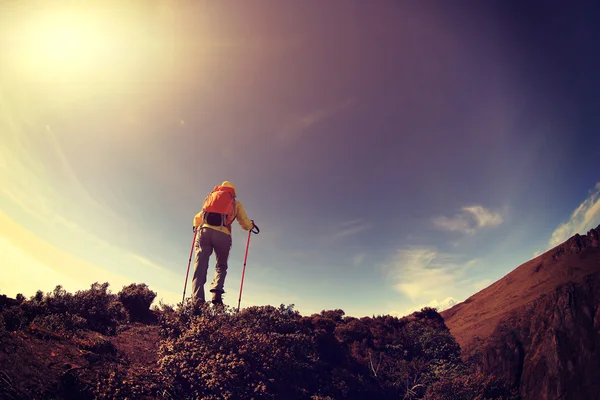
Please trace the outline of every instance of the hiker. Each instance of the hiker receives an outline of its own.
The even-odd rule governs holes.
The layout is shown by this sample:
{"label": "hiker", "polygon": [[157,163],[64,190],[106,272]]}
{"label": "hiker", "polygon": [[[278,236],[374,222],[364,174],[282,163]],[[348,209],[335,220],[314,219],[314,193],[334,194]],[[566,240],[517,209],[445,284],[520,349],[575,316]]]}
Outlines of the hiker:
{"label": "hiker", "polygon": [[192,300],[195,305],[201,305],[205,303],[204,283],[206,283],[210,257],[214,249],[216,256],[215,276],[211,284],[212,300],[213,305],[222,305],[222,295],[224,291],[224,284],[227,273],[229,253],[232,245],[231,227],[236,218],[243,229],[249,231],[255,227],[254,221],[249,219],[241,202],[237,200],[235,187],[230,181],[224,181],[220,186],[216,186],[206,198],[201,211],[194,217],[193,226],[196,233],[194,271],[192,286]]}

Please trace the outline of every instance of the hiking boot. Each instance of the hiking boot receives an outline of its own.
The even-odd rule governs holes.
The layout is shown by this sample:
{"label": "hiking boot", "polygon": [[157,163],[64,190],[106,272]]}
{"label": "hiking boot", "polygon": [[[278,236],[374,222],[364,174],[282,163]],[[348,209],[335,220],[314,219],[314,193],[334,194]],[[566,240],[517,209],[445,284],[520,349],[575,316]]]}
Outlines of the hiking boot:
{"label": "hiking boot", "polygon": [[211,289],[212,295],[212,304],[215,305],[223,305],[222,297],[222,293],[224,292],[218,291],[212,291]]}
{"label": "hiking boot", "polygon": [[202,313],[202,309],[205,303],[205,301],[203,300],[197,300],[192,303],[192,315],[197,316],[201,315]]}

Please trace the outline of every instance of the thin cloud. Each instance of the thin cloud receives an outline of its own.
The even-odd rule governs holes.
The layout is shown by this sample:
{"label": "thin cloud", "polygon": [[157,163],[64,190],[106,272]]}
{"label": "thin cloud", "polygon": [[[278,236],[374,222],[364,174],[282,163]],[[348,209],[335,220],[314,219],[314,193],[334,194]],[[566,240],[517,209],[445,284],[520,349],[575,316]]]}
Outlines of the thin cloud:
{"label": "thin cloud", "polygon": [[327,235],[326,239],[328,242],[340,240],[345,238],[359,233],[369,229],[373,226],[371,224],[365,223],[361,220],[353,220],[342,223],[336,227],[334,232],[328,235]]}
{"label": "thin cloud", "polygon": [[359,224],[364,220],[360,219],[352,219],[354,220],[350,220],[339,223],[337,226],[338,229],[346,228],[346,227],[354,225]]}
{"label": "thin cloud", "polygon": [[357,253],[359,254],[355,254],[352,259],[352,262],[354,266],[360,266],[364,263],[366,256],[364,253]]}
{"label": "thin cloud", "polygon": [[[98,254],[108,254],[120,263],[128,258],[132,260],[127,267],[107,268],[100,262],[92,262],[82,258],[47,241],[17,223],[0,210],[0,246],[8,272],[2,279],[3,291],[19,292],[34,290],[30,280],[40,287],[36,289],[50,290],[59,283],[71,291],[85,288],[95,281],[102,282],[108,281],[113,289],[120,290],[121,287],[143,279],[157,294],[157,300],[161,298],[173,303],[180,300],[178,292],[181,282],[180,277],[167,270],[149,273],[148,268],[152,262],[134,254],[120,251],[110,244],[99,241],[100,246],[87,246],[88,250]],[[82,242],[89,245],[89,233]]]}
{"label": "thin cloud", "polygon": [[128,256],[132,259],[136,261],[145,266],[152,268],[154,271],[159,272],[165,274],[173,274],[173,271],[169,270],[168,270],[162,266],[155,263],[145,257],[139,255],[134,253],[128,253]]}
{"label": "thin cloud", "polygon": [[479,291],[485,288],[491,284],[493,280],[489,279],[485,279],[480,281],[479,281],[472,284],[473,288],[474,288],[478,291]]}
{"label": "thin cloud", "polygon": [[454,232],[460,232],[466,234],[473,234],[477,231],[466,218],[464,215],[459,215],[452,218],[450,218],[443,216],[433,218],[432,222],[439,229]]}
{"label": "thin cloud", "polygon": [[548,244],[549,248],[555,247],[577,233],[584,234],[591,229],[597,227],[600,223],[600,182],[598,182],[587,197],[572,213],[568,221],[561,224],[556,228],[552,234]]}
{"label": "thin cloud", "polygon": [[104,213],[106,217],[113,219],[118,219],[122,225],[127,224],[124,220],[118,216],[109,208],[94,198],[88,191],[84,184],[80,180],[63,151],[55,133],[50,126],[46,125],[47,139],[48,137],[47,143],[58,163],[63,177],[69,181],[70,187],[75,188],[80,199],[96,209],[97,211]]}
{"label": "thin cloud", "polygon": [[439,229],[454,232],[458,232],[469,235],[473,235],[481,229],[495,227],[501,224],[504,220],[501,213],[487,209],[484,206],[476,205],[463,207],[460,212],[453,217],[439,216],[432,219],[433,224]]}
{"label": "thin cloud", "polygon": [[[79,179],[64,152],[56,135],[51,126],[45,125],[40,132],[36,131],[36,136],[27,133],[22,127],[26,122],[20,123],[12,118],[12,113],[0,103],[0,118],[8,122],[9,128],[6,133],[6,141],[0,144],[0,155],[4,162],[0,163],[0,177],[4,182],[1,192],[17,205],[44,223],[54,218],[57,213],[57,205],[77,199],[78,204],[83,204],[90,210],[89,214],[96,215],[103,221],[110,221],[111,225],[128,226],[128,222],[92,196]],[[43,158],[35,157],[35,152],[31,145],[35,141],[43,144],[46,150]],[[52,170],[57,171],[61,179],[61,186],[51,184],[51,178],[47,173]],[[68,194],[61,189],[68,186],[70,190]]]}
{"label": "thin cloud", "polygon": [[456,299],[452,297],[448,297],[441,301],[439,301],[436,299],[432,300],[429,302],[411,306],[399,311],[396,310],[389,312],[390,315],[398,317],[402,317],[410,314],[416,311],[420,311],[422,309],[426,307],[435,308],[439,312],[446,310],[452,307],[458,303]]}
{"label": "thin cloud", "polygon": [[[127,272],[133,276],[161,276],[155,282],[169,282],[173,287],[176,281],[175,277],[166,264],[162,266],[144,257],[140,256],[117,244],[116,234],[112,236],[110,242],[104,239],[98,228],[98,222],[115,227],[125,227],[129,229],[115,230],[131,232],[130,224],[92,196],[79,179],[74,169],[63,151],[52,127],[48,125],[42,127],[41,138],[47,150],[45,158],[35,157],[29,147],[28,136],[17,122],[10,119],[11,113],[0,108],[2,115],[7,116],[11,127],[7,136],[8,141],[0,145],[0,153],[4,162],[0,164],[0,175],[5,183],[0,191],[3,195],[22,210],[36,218],[43,229],[47,231],[48,227],[59,228],[52,240],[56,243],[69,243],[68,247],[80,250],[84,245],[99,267],[104,267],[115,272],[121,272],[121,263],[127,260]],[[61,203],[77,198],[77,203],[95,217],[89,221],[89,226],[83,227],[81,223],[59,211]],[[45,172],[53,169],[57,170],[62,179],[62,183],[69,186],[68,195],[61,192],[60,188],[47,183]],[[93,258],[91,251],[98,253]]]}
{"label": "thin cloud", "polygon": [[464,274],[476,264],[478,260],[463,261],[460,257],[447,253],[439,252],[430,247],[412,247],[398,250],[384,267],[385,274],[392,284],[395,290],[405,296],[414,304],[429,304],[433,301],[450,297],[461,291],[459,280]]}
{"label": "thin cloud", "polygon": [[463,210],[471,214],[475,219],[477,223],[477,228],[489,227],[493,227],[497,226],[503,222],[503,218],[499,213],[493,212],[481,206],[471,206],[469,207],[464,207]]}
{"label": "thin cloud", "polygon": [[132,262],[127,262],[128,272],[134,276],[145,276],[148,280],[148,268],[152,269],[154,273],[159,273],[160,281],[167,283],[174,287],[179,278],[172,270],[156,263],[145,257],[135,253],[125,248],[109,242],[99,237],[80,226],[76,223],[57,214],[53,218],[54,222],[65,227],[65,231],[68,231],[76,237],[84,240],[87,245],[106,255],[110,255],[121,262],[127,259],[132,260]]}
{"label": "thin cloud", "polygon": [[369,224],[362,224],[338,231],[332,235],[332,239],[341,239],[361,232],[370,228],[372,226]]}
{"label": "thin cloud", "polygon": [[288,145],[293,139],[298,137],[314,126],[338,113],[350,108],[356,104],[356,100],[352,97],[347,97],[339,102],[316,109],[294,119],[278,133],[279,139]]}

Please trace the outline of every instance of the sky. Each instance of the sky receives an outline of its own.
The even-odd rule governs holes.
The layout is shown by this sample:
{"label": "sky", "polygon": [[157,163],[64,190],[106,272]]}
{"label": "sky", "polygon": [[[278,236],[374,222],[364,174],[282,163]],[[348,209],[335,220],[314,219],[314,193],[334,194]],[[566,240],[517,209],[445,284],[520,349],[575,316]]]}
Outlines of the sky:
{"label": "sky", "polygon": [[[158,293],[155,301],[174,305],[181,300],[193,235],[191,222],[209,191],[226,179],[236,184],[238,198],[262,232],[251,236],[241,306],[293,304],[303,315],[338,308],[355,317],[388,314],[401,316],[425,306],[442,308],[463,300],[576,233],[583,234],[600,224],[600,31],[595,20],[600,11],[599,4],[539,7],[518,2],[443,2],[351,1],[255,2],[248,8],[231,1],[154,0],[83,2],[21,0],[0,2],[0,292],[12,296],[52,290],[57,284],[72,292],[106,281],[114,293],[129,283],[145,283]],[[248,234],[235,225],[224,302],[236,307]],[[208,282],[215,271],[212,258]],[[191,270],[186,295],[191,293]]]}

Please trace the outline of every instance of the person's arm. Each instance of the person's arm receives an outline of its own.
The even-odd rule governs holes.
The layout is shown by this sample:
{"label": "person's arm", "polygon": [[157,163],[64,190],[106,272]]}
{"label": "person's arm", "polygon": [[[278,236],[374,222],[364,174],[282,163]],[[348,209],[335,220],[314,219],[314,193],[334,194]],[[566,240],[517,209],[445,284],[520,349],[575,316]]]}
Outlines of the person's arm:
{"label": "person's arm", "polygon": [[241,202],[237,200],[236,199],[237,205],[236,203],[237,218],[238,222],[242,228],[243,229],[248,231],[252,229],[254,227],[254,223],[249,219]]}
{"label": "person's arm", "polygon": [[193,228],[196,229],[203,224],[203,211],[200,211],[199,213],[195,215],[193,222]]}

